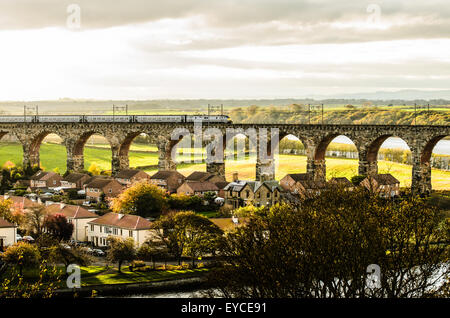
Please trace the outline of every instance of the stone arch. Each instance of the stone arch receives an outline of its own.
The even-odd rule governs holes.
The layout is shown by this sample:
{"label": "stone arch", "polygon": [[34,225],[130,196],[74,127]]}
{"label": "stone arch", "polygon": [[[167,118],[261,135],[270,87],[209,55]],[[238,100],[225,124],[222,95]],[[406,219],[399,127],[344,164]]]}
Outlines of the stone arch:
{"label": "stone arch", "polygon": [[429,163],[431,158],[432,153],[434,148],[438,142],[446,137],[450,136],[448,135],[440,135],[432,138],[426,143],[420,155],[420,161],[422,164]]}
{"label": "stone arch", "polygon": [[118,166],[118,159],[118,155],[114,156],[114,149],[118,154],[118,147],[111,142],[110,138],[102,133],[95,130],[91,130],[83,133],[74,140],[71,149],[71,165],[70,163],[71,169],[69,170],[80,171],[84,171],[85,169],[84,164],[85,166],[84,154],[85,146],[87,142],[92,136],[97,135],[104,137],[110,146],[111,152],[112,152],[111,156],[112,160],[111,161],[111,168],[113,172],[116,170],[116,166]]}
{"label": "stone arch", "polygon": [[[413,158],[414,154],[413,140],[409,139],[401,134],[392,133],[388,133],[379,136],[372,140],[365,148],[366,152],[361,156],[363,156],[360,160],[359,174],[364,175],[375,175],[379,173],[379,165],[378,161],[379,153],[380,149],[385,141],[389,138],[398,138],[402,140],[407,146],[411,152]],[[385,171],[385,173],[392,173],[389,171]],[[385,169],[389,169],[389,167]]]}
{"label": "stone arch", "polygon": [[[52,130],[44,130],[31,138],[29,145],[23,144],[24,152],[24,161],[27,156],[29,165],[33,166],[37,165],[37,166],[41,167],[41,159],[40,152],[41,146],[46,137],[52,134],[56,135],[62,139],[61,145],[65,146],[66,161],[68,156],[68,151],[66,145],[66,137],[62,134],[59,133]],[[25,162],[24,163],[24,167],[26,165]],[[25,157],[25,152],[27,154]]]}
{"label": "stone arch", "polygon": [[310,156],[312,155],[312,157],[308,158],[308,172],[314,180],[321,181],[326,181],[326,162],[325,157],[327,149],[330,144],[335,138],[339,136],[343,136],[350,140],[356,148],[357,152],[359,148],[359,143],[357,139],[353,135],[344,133],[331,133],[326,135],[318,141],[314,150]]}
{"label": "stone arch", "polygon": [[[292,133],[283,132],[279,137],[278,154],[278,164],[282,164],[282,160],[279,155],[283,155],[290,154],[299,155],[298,160],[296,160],[290,168],[291,170],[292,168],[296,169],[297,165],[303,166],[303,163],[300,164],[298,163],[304,160],[305,169],[304,167],[303,171],[296,171],[295,173],[307,173],[307,158],[306,156],[309,149],[309,144],[306,138],[294,132]],[[300,149],[295,148],[291,148],[291,152],[287,152],[286,149],[281,149],[281,145],[284,141],[288,142],[289,139],[293,147],[297,146],[296,143],[300,143],[301,145]]]}
{"label": "stone arch", "polygon": [[416,190],[423,194],[427,194],[431,193],[432,189],[432,185],[431,158],[433,150],[437,143],[449,135],[439,135],[433,137],[426,142],[424,147],[421,149],[418,160],[414,160],[413,166],[412,187]]}

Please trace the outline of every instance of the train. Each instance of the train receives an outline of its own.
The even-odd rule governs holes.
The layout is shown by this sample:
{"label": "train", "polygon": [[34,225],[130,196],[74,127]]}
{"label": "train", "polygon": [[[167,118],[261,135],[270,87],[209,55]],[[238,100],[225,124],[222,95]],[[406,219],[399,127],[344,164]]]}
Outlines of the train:
{"label": "train", "polygon": [[29,115],[25,116],[0,116],[0,123],[69,123],[190,123],[194,122],[211,123],[222,123],[231,124],[232,122],[228,115],[224,115]]}

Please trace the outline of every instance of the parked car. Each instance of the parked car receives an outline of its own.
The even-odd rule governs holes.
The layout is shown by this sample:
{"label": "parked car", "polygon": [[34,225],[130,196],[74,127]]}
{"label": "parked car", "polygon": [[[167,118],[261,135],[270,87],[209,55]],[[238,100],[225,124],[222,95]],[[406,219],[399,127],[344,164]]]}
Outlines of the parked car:
{"label": "parked car", "polygon": [[99,249],[93,249],[93,254],[97,256],[105,256],[106,254],[103,250]]}
{"label": "parked car", "polygon": [[17,242],[22,241],[23,238],[22,237],[20,234],[16,234],[16,240]]}
{"label": "parked car", "polygon": [[33,237],[29,236],[23,236],[22,240],[27,242],[29,243],[33,243],[35,241]]}

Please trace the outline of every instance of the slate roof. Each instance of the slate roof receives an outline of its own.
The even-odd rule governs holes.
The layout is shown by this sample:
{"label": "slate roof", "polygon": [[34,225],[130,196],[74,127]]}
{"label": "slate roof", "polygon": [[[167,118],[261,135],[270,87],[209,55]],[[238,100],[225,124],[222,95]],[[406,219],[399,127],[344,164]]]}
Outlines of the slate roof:
{"label": "slate roof", "polygon": [[90,224],[94,224],[112,226],[126,229],[139,230],[151,229],[151,222],[137,215],[123,214],[121,218],[119,218],[120,214],[112,212],[110,212],[92,221],[88,222]]}
{"label": "slate roof", "polygon": [[186,180],[191,181],[206,181],[215,175],[212,174],[207,172],[195,171],[190,174],[190,175],[186,177]]}
{"label": "slate roof", "polygon": [[185,184],[191,188],[194,192],[216,191],[220,190],[219,189],[216,185],[216,184],[206,181],[207,182],[197,181],[186,181]]}
{"label": "slate roof", "polygon": [[141,172],[143,172],[142,170],[134,169],[122,169],[124,170],[120,170],[118,174],[117,173],[116,178],[126,179],[130,179],[136,175]]}
{"label": "slate roof", "polygon": [[77,182],[84,177],[91,177],[87,174],[79,173],[71,172],[73,173],[69,173],[65,178],[64,176],[63,180],[71,183],[75,183]]}
{"label": "slate roof", "polygon": [[178,176],[184,179],[184,176],[180,173],[177,171],[172,171],[167,170],[163,171],[159,171],[153,175],[152,174],[151,179],[161,179],[165,180],[174,175]]}
{"label": "slate roof", "polygon": [[299,173],[297,174],[288,174],[288,176],[290,176],[293,180],[297,182],[300,181],[304,180],[308,180],[309,178],[307,173]]}
{"label": "slate roof", "polygon": [[104,178],[96,177],[98,178],[94,178],[88,183],[86,185],[87,188],[103,188],[109,184],[110,183],[115,181],[114,179]]}
{"label": "slate roof", "polygon": [[272,192],[276,189],[280,190],[281,191],[282,189],[277,181],[263,181],[265,182],[257,181],[248,181],[239,180],[230,183],[223,189],[226,191],[232,190],[234,192],[239,192],[248,184],[254,193],[255,192],[262,186],[267,186]]}

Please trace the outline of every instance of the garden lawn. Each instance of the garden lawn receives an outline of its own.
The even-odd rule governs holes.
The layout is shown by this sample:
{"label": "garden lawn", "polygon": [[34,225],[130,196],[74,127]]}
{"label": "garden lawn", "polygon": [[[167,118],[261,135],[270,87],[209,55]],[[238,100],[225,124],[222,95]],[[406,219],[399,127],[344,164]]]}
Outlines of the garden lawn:
{"label": "garden lawn", "polygon": [[171,279],[195,277],[206,273],[208,270],[207,268],[172,270],[158,270],[146,272],[130,272],[127,266],[123,266],[121,274],[118,272],[116,268],[112,269],[110,268],[89,266],[91,267],[81,267],[81,280],[82,286],[100,285],[107,284],[139,283],[146,282],[153,282]]}

